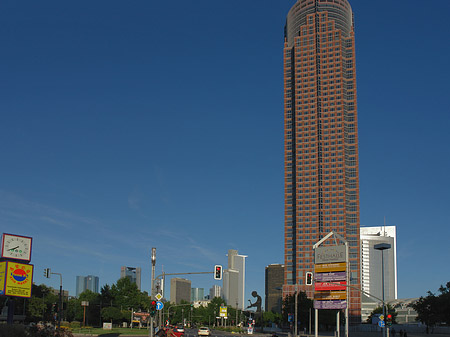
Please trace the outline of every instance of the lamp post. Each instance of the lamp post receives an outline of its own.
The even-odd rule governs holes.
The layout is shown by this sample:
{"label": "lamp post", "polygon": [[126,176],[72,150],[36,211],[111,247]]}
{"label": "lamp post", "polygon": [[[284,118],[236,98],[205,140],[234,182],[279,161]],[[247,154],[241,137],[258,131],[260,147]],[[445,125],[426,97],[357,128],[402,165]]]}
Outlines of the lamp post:
{"label": "lamp post", "polygon": [[[153,300],[155,295],[154,292],[155,275],[156,255],[156,248],[153,247],[151,251],[151,259],[152,269],[150,297],[152,301]],[[149,336],[152,337],[154,336],[154,330],[153,332],[154,326],[154,320],[153,316],[150,316],[150,327]]]}
{"label": "lamp post", "polygon": [[[386,319],[385,303],[384,274],[384,256],[383,251],[391,248],[391,245],[387,243],[381,243],[379,244],[374,245],[374,249],[379,250],[381,251],[382,263],[381,270],[382,268],[382,297],[383,311],[383,315]],[[386,325],[384,325],[383,330],[383,336],[386,337]]]}

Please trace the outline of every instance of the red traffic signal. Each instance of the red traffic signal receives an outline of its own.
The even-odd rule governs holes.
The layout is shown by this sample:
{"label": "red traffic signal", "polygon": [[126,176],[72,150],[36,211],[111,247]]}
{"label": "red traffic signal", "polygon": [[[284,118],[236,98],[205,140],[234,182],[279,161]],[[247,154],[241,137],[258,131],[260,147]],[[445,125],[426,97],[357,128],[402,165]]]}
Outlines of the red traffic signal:
{"label": "red traffic signal", "polygon": [[388,326],[391,326],[392,324],[392,314],[388,314],[387,317],[387,322],[386,322]]}
{"label": "red traffic signal", "polygon": [[150,314],[151,316],[155,316],[157,308],[157,302],[154,300],[152,300],[150,308]]}
{"label": "red traffic signal", "polygon": [[313,273],[311,272],[307,272],[306,275],[306,285],[312,285],[313,283]]}
{"label": "red traffic signal", "polygon": [[214,270],[214,279],[216,280],[220,280],[222,279],[222,275],[223,271],[222,270],[222,266],[220,265],[215,265]]}

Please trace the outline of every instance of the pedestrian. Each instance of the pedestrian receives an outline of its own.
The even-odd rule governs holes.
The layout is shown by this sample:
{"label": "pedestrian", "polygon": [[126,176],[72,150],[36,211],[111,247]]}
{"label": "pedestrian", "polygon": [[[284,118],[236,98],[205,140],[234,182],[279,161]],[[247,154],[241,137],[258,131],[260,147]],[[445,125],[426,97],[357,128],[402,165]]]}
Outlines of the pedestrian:
{"label": "pedestrian", "polygon": [[400,335],[400,337],[404,337],[403,334],[403,330],[401,329],[399,333]]}
{"label": "pedestrian", "polygon": [[391,333],[392,333],[392,337],[395,337],[396,333],[396,332],[395,328],[392,328]]}
{"label": "pedestrian", "polygon": [[407,334],[406,329],[403,334],[403,337],[407,337]]}

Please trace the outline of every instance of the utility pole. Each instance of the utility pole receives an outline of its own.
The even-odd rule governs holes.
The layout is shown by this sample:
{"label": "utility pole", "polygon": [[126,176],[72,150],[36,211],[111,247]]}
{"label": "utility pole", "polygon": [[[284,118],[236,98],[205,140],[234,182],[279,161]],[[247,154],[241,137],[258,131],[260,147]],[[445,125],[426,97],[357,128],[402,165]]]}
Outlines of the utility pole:
{"label": "utility pole", "polygon": [[[155,297],[154,291],[155,275],[156,255],[156,248],[153,247],[151,251],[151,262],[152,266],[151,285],[151,292],[150,297],[152,301]],[[154,317],[152,316],[150,316],[150,327],[149,336],[152,337],[154,336]]]}

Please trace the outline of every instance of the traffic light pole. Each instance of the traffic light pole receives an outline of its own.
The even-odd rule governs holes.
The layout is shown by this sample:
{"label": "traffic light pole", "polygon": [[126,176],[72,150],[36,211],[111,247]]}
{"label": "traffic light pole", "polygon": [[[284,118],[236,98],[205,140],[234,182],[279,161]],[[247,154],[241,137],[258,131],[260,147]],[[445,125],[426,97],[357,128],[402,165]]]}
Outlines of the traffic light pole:
{"label": "traffic light pole", "polygon": [[[155,297],[154,291],[155,277],[156,254],[156,248],[153,247],[151,251],[151,258],[152,270],[151,287],[151,291],[150,298],[151,296],[151,301],[153,301]],[[150,319],[150,328],[149,335],[150,337],[154,337],[154,318],[151,314]]]}

